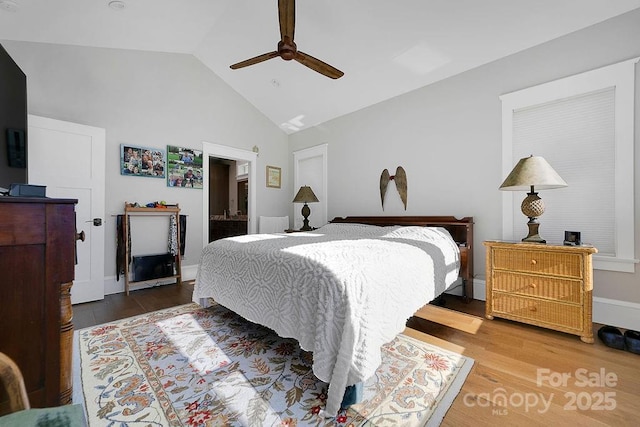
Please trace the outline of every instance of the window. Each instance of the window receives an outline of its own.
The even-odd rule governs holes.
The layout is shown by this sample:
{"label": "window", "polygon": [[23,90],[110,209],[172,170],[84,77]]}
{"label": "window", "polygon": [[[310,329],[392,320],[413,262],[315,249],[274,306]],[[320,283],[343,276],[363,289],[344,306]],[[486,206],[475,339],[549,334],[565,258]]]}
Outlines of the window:
{"label": "window", "polygon": [[[503,177],[507,176],[519,159],[532,154],[544,157],[568,184],[568,188],[540,191],[547,208],[541,219],[540,234],[550,242],[561,242],[565,231],[580,231],[584,242],[592,243],[600,251],[594,258],[594,268],[605,270],[633,272],[637,262],[634,258],[634,199],[633,176],[635,69],[638,58],[508,94],[502,96],[503,134]],[[526,217],[521,213],[520,205],[526,194],[503,192],[503,239],[516,240],[527,234]]]}

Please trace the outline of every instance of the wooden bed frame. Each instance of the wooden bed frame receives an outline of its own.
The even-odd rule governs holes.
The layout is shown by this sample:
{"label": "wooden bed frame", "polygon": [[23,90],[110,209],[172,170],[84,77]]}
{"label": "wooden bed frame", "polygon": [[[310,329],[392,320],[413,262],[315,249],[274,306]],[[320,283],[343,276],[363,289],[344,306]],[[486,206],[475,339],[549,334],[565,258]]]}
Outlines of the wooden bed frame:
{"label": "wooden bed frame", "polygon": [[463,298],[467,302],[473,298],[473,217],[466,217],[459,219],[452,216],[349,216],[345,217],[337,217],[330,221],[332,223],[357,223],[384,226],[398,225],[403,226],[435,226],[442,227],[448,230],[454,240],[458,245],[460,252],[460,277],[462,278],[463,290]]}

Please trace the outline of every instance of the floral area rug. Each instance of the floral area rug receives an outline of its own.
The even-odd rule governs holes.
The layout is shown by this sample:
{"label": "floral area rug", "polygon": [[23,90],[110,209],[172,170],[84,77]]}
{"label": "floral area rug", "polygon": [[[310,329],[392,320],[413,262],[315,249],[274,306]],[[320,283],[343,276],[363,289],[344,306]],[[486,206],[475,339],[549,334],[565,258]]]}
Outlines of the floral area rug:
{"label": "floral area rug", "polygon": [[474,360],[401,335],[383,347],[382,363],[375,375],[365,383],[361,402],[339,412],[336,418],[322,417],[328,385],[315,377],[312,371],[312,354],[301,350],[295,340],[281,338],[268,329],[250,322],[219,305],[204,309],[195,303],[181,306],[76,331],[74,350],[74,403],[84,404],[89,426],[285,426],[438,425],[460,389]]}

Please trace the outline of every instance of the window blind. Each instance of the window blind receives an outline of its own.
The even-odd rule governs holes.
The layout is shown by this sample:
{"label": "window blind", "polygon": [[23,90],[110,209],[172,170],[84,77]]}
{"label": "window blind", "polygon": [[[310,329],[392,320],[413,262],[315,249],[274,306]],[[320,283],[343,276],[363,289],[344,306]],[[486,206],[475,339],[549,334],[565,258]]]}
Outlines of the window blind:
{"label": "window blind", "polygon": [[[551,243],[562,243],[565,231],[579,231],[583,242],[592,244],[597,247],[600,255],[616,256],[615,166],[615,87],[605,89],[582,94],[516,110],[513,113],[513,166],[521,158],[532,155],[543,156],[567,183],[568,187],[559,189],[543,190],[538,193],[546,205],[545,213],[539,218],[541,237]],[[520,205],[526,194],[513,196],[513,235],[517,238],[526,236],[528,231],[526,224],[527,219],[521,212]]]}

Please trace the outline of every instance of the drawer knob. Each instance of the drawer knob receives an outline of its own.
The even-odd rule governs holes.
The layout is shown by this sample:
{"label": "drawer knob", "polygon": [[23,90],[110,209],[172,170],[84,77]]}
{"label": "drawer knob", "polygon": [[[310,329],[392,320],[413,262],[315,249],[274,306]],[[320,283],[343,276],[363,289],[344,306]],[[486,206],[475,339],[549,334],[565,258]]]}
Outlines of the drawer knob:
{"label": "drawer knob", "polygon": [[537,263],[538,262],[534,259],[532,259],[531,262],[532,265],[536,265]]}
{"label": "drawer knob", "polygon": [[534,283],[531,283],[530,286],[530,287],[534,289],[538,286]]}
{"label": "drawer knob", "polygon": [[537,311],[537,307],[536,306],[532,306],[528,309],[531,309],[529,310],[533,312]]}

